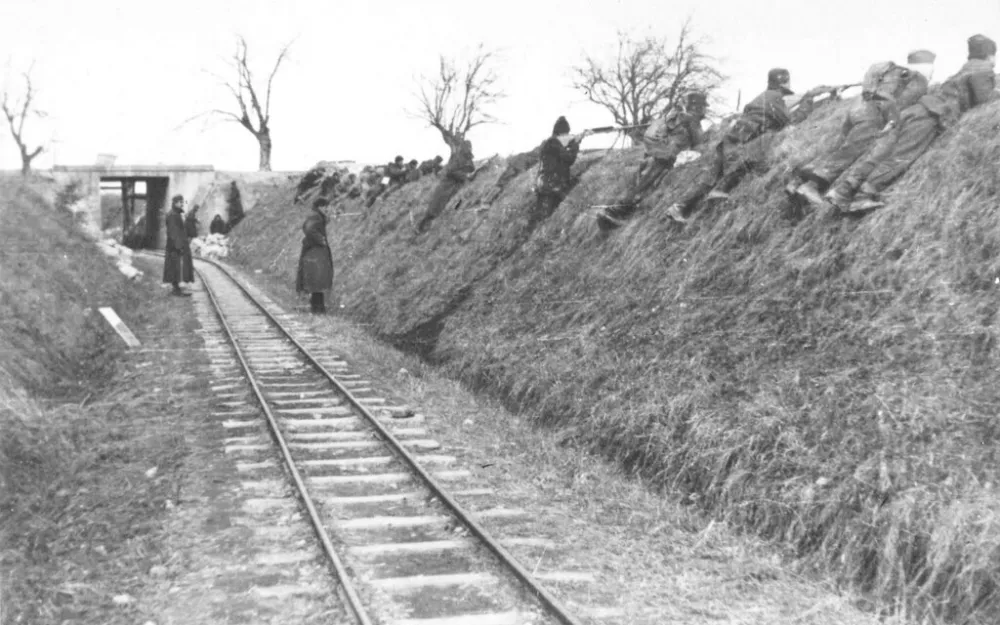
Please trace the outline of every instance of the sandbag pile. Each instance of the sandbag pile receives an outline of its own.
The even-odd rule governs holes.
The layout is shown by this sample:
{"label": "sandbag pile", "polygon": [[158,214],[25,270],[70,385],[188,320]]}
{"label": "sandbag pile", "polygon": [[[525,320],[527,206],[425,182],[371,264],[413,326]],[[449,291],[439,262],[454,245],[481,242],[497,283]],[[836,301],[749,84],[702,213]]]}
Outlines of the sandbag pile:
{"label": "sandbag pile", "polygon": [[201,237],[191,239],[190,246],[193,255],[202,258],[219,260],[226,258],[229,253],[229,245],[227,236],[222,234],[217,233]]}
{"label": "sandbag pile", "polygon": [[110,258],[114,259],[119,272],[131,280],[138,280],[144,275],[142,271],[137,269],[133,265],[133,251],[129,248],[118,243],[114,238],[116,234],[120,233],[120,229],[111,229],[107,232],[102,232],[96,224],[86,219],[80,219],[79,215],[84,215],[87,207],[84,200],[80,200],[67,208],[78,217],[77,224],[84,236],[95,242],[101,252]]}

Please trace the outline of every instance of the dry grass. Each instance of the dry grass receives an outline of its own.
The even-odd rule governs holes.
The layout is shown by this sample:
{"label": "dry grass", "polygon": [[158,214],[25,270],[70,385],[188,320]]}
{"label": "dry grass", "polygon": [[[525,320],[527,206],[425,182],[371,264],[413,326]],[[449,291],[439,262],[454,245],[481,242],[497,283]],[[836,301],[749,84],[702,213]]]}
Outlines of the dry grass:
{"label": "dry grass", "polygon": [[[28,186],[13,182],[0,189],[4,244],[0,248],[0,432],[0,623],[134,623],[138,617],[133,606],[114,606],[112,596],[134,593],[157,556],[159,518],[168,499],[176,499],[175,474],[186,449],[176,427],[156,428],[157,419],[184,410],[160,388],[179,371],[156,371],[139,365],[122,368],[120,341],[91,307],[112,304],[135,330],[152,324],[169,330],[181,322],[167,314],[165,298],[140,306],[159,294],[158,284],[129,284],[101,254],[74,229],[71,216],[54,209]],[[152,466],[158,468],[155,477],[145,475]]]}
{"label": "dry grass", "polygon": [[[337,273],[335,295],[349,317],[442,365],[454,376],[518,409],[530,409],[568,438],[677,493],[722,520],[788,546],[807,564],[832,572],[869,595],[878,610],[904,609],[926,619],[993,624],[1000,614],[996,502],[997,313],[1000,163],[995,104],[969,114],[896,184],[887,208],[858,220],[811,213],[789,222],[782,188],[792,167],[833,143],[844,104],[819,110],[808,123],[780,135],[769,172],[743,182],[731,199],[680,230],[659,210],[647,210],[609,237],[598,232],[585,207],[620,197],[639,154],[633,151],[590,155],[582,181],[554,215],[532,234],[525,231],[532,171],[517,177],[489,212],[445,211],[425,235],[408,228],[408,214],[417,215],[433,181],[407,186],[354,221],[343,219],[330,228]],[[292,279],[302,216],[285,207],[251,212],[236,234],[237,259]],[[689,181],[694,163],[672,172],[653,201],[661,207]],[[464,207],[473,204],[503,169],[500,163],[458,193]]]}

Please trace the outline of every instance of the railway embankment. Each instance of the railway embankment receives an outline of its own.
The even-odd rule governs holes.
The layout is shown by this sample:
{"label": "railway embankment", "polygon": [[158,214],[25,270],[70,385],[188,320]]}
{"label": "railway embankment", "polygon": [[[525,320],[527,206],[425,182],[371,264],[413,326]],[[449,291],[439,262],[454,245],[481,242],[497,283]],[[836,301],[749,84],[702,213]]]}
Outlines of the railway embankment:
{"label": "railway embankment", "polygon": [[[996,103],[972,112],[939,140],[894,187],[885,208],[861,217],[840,218],[819,212],[790,216],[782,190],[793,167],[833,145],[846,103],[819,109],[808,122],[781,133],[768,172],[745,181],[726,202],[706,210],[682,229],[655,207],[638,213],[622,230],[599,232],[588,207],[622,198],[641,154],[638,150],[586,153],[578,160],[579,183],[551,218],[529,231],[533,169],[514,178],[490,206],[483,205],[504,168],[503,158],[490,163],[422,234],[415,230],[436,180],[421,179],[380,198],[370,209],[351,199],[333,207],[344,213],[329,228],[336,272],[334,307],[382,338],[417,353],[460,380],[561,433],[565,439],[607,457],[715,517],[791,547],[804,566],[825,570],[867,592],[880,607],[906,605],[968,622],[996,622],[1000,519],[997,509],[996,410],[1000,381],[997,342],[1000,158]],[[234,256],[247,267],[293,280],[305,207],[292,206],[292,184],[262,196],[233,235]],[[662,206],[689,183],[695,164],[672,171],[651,203]]]}
{"label": "railway embankment", "polygon": [[85,238],[68,208],[75,200],[70,192],[37,180],[30,183],[0,179],[0,623],[142,623],[134,599],[148,572],[167,558],[160,549],[159,520],[178,495],[177,471],[187,448],[182,429],[164,424],[184,409],[183,395],[173,392],[189,383],[183,363],[151,366],[128,359],[121,341],[97,311],[98,306],[112,306],[132,328],[143,327],[167,337],[158,352],[170,352],[169,337],[184,340],[186,316],[171,314],[176,298],[163,298],[157,281],[129,281],[91,240]]}

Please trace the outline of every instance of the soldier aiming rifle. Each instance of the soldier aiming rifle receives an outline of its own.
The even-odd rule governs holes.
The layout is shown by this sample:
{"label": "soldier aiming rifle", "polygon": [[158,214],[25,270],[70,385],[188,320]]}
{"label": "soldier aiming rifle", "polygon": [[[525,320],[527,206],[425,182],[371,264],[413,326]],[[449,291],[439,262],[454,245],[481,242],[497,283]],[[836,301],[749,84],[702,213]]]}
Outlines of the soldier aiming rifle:
{"label": "soldier aiming rifle", "polygon": [[682,101],[668,108],[661,117],[649,124],[641,140],[645,150],[644,158],[637,171],[633,185],[627,197],[620,203],[601,206],[596,214],[599,227],[606,230],[621,226],[643,199],[653,192],[670,170],[674,167],[678,155],[683,151],[692,149],[702,142],[701,122],[705,116],[707,108],[707,96],[700,92],[687,93]]}

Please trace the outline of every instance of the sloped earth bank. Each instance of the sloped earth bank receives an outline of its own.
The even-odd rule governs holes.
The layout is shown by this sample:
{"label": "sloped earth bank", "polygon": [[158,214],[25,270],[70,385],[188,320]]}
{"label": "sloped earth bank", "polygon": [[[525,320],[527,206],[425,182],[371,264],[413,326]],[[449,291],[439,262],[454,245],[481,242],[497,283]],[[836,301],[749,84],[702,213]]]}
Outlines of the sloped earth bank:
{"label": "sloped earth bank", "polygon": [[[70,623],[134,624],[143,620],[135,599],[152,570],[169,556],[162,551],[161,521],[177,497],[178,479],[188,451],[183,435],[190,403],[183,400],[187,389],[196,383],[182,362],[178,367],[157,358],[161,349],[176,349],[190,328],[154,280],[128,281],[77,227],[67,207],[73,198],[64,198],[56,209],[44,198],[57,195],[44,181],[5,180],[0,183],[0,444],[0,623]],[[100,306],[113,306],[146,343],[142,351],[130,351],[95,309]]]}
{"label": "sloped earth bank", "polygon": [[[333,208],[362,215],[338,217],[329,228],[336,270],[333,305],[355,322],[442,367],[443,371],[584,448],[603,455],[728,523],[784,545],[806,565],[830,571],[889,609],[901,606],[960,621],[989,624],[998,621],[998,543],[996,425],[998,377],[996,313],[1000,273],[1000,217],[996,209],[1000,177],[999,104],[974,110],[936,143],[894,187],[886,208],[858,219],[790,210],[782,191],[792,168],[834,145],[847,102],[820,108],[807,123],[779,134],[768,172],[745,181],[725,203],[704,211],[682,230],[661,209],[690,183],[696,163],[674,169],[648,207],[622,229],[606,235],[596,229],[589,207],[622,198],[641,153],[635,150],[582,155],[582,180],[550,219],[527,233],[534,169],[517,177],[487,211],[472,210],[504,169],[501,160],[465,187],[423,235],[414,231],[435,179],[405,185],[367,210],[352,201]],[[236,259],[284,281],[293,280],[304,209],[291,206],[291,185],[267,198],[233,234]]]}
{"label": "sloped earth bank", "polygon": [[[530,519],[518,528],[518,535],[551,538],[557,547],[516,554],[525,568],[539,572],[568,569],[593,572],[596,582],[575,586],[554,585],[559,598],[572,604],[617,605],[624,614],[586,622],[614,624],[706,623],[773,624],[874,624],[879,620],[858,608],[862,597],[837,594],[834,589],[805,578],[783,561],[784,555],[752,537],[740,536],[729,524],[709,520],[692,507],[673,502],[632,479],[615,464],[598,460],[568,445],[558,433],[534,427],[531,413],[516,416],[492,400],[478,397],[421,360],[375,340],[352,323],[333,316],[311,316],[286,282],[251,273],[248,278],[315,336],[326,337],[330,349],[344,354],[352,371],[371,381],[377,395],[392,397],[426,415],[427,436],[441,442],[443,450],[458,457],[457,466],[470,469],[495,491],[489,506],[527,509]],[[210,551],[213,538],[179,523],[176,544],[189,543],[180,553]],[[189,612],[194,623],[196,610],[171,608],[172,618],[163,622],[181,622],[176,615]],[[188,582],[182,582],[183,594],[198,590]],[[198,568],[188,569],[189,580],[199,580]],[[149,601],[161,604],[175,595],[162,595]],[[229,462],[216,456],[215,464]]]}

